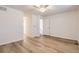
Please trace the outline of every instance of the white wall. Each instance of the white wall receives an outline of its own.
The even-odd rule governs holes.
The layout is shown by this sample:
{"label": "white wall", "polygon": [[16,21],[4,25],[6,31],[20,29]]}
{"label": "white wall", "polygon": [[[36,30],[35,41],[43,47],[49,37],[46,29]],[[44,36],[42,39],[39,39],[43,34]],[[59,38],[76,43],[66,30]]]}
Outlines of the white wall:
{"label": "white wall", "polygon": [[50,17],[43,17],[44,21],[43,19],[43,35],[50,35]]}
{"label": "white wall", "polygon": [[40,22],[41,16],[40,15],[32,14],[32,35],[35,36],[40,36]]}
{"label": "white wall", "polygon": [[40,34],[40,19],[43,17],[37,14],[32,13],[32,12],[29,11],[25,13],[26,23],[26,30],[25,39],[27,35],[27,37],[33,37],[41,35]]}
{"label": "white wall", "polygon": [[[50,35],[53,36],[64,38],[70,39],[77,40],[77,29],[78,31],[77,26],[77,21],[78,23],[77,18],[78,18],[77,15],[77,11],[69,11],[71,12],[66,12],[53,15],[52,15],[48,17],[50,22]],[[44,18],[44,20],[45,20],[45,19]]]}
{"label": "white wall", "polygon": [[[6,7],[4,8],[7,8],[7,11],[4,11],[0,10],[0,45],[13,42],[16,41],[22,40],[23,34],[23,13],[20,11],[10,8]],[[4,6],[3,5],[3,7],[4,7]]]}
{"label": "white wall", "polygon": [[77,34],[78,32],[77,37],[79,41],[79,9],[78,11],[78,22],[77,20],[78,24],[78,28],[77,26],[78,29],[77,32],[78,30]]}
{"label": "white wall", "polygon": [[78,40],[79,38],[79,18],[78,20]]}
{"label": "white wall", "polygon": [[26,29],[25,38],[27,36],[28,37],[32,37],[32,13],[31,12],[27,12],[25,13],[26,23],[26,27],[25,31]]}
{"label": "white wall", "polygon": [[78,21],[78,33],[77,38],[78,36],[78,42],[79,40],[79,18]]}

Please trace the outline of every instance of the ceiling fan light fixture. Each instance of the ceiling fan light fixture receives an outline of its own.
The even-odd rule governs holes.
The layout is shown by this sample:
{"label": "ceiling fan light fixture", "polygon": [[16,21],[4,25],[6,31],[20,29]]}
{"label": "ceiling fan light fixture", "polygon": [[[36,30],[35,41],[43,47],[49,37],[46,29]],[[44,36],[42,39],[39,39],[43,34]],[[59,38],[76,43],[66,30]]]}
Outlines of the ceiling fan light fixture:
{"label": "ceiling fan light fixture", "polygon": [[40,8],[39,11],[44,12],[47,10],[44,8]]}
{"label": "ceiling fan light fixture", "polygon": [[40,11],[41,12],[45,12],[49,6],[47,5],[34,5],[33,7]]}

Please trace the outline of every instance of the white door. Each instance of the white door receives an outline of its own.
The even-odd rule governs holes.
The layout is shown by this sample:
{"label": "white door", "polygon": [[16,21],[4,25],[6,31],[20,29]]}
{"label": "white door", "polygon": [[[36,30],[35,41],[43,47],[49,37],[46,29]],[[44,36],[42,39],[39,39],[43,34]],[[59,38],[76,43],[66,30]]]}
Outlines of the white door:
{"label": "white door", "polygon": [[50,21],[48,17],[45,17],[43,21],[43,34],[46,35],[50,35]]}

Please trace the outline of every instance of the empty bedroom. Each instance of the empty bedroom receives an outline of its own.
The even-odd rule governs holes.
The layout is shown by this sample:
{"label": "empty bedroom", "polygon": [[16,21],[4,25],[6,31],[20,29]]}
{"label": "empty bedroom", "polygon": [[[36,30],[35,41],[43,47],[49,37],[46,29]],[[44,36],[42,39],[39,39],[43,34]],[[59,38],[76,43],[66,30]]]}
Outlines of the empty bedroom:
{"label": "empty bedroom", "polygon": [[0,5],[0,53],[79,53],[79,5]]}

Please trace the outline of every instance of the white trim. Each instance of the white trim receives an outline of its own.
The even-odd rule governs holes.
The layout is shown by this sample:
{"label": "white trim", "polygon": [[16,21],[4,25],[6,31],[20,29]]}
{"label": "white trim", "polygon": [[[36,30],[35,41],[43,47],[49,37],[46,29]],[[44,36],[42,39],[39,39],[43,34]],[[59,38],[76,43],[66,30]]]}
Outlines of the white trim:
{"label": "white trim", "polygon": [[10,41],[3,43],[5,42],[1,43],[0,42],[0,47],[2,45],[9,44],[15,42],[22,40],[24,39],[19,39],[17,40]]}

